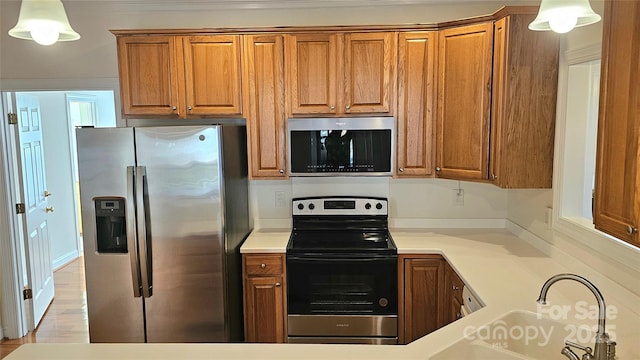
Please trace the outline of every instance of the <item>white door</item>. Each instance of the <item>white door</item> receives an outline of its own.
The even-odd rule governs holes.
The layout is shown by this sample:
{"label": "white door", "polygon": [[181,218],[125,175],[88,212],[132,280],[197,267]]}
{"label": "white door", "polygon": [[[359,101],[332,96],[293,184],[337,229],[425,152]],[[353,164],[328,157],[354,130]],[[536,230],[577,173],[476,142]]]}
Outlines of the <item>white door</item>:
{"label": "white door", "polygon": [[25,206],[25,213],[22,217],[24,234],[24,245],[27,269],[27,285],[31,290],[33,299],[26,304],[29,312],[27,319],[28,326],[30,331],[36,328],[54,297],[54,284],[50,253],[49,231],[47,222],[48,214],[54,210],[48,206],[47,200],[48,194],[46,184],[40,110],[38,98],[31,95],[20,93],[15,95],[18,117],[18,123],[15,133],[17,137],[16,142],[20,146],[17,154],[20,165],[20,174],[22,181],[21,198]]}

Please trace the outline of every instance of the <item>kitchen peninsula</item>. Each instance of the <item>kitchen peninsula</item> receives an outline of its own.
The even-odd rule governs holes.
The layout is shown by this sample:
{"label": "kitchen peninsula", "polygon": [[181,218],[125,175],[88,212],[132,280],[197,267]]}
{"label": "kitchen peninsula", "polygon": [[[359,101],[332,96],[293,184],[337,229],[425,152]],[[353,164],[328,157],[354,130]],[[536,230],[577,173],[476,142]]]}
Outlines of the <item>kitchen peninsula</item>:
{"label": "kitchen peninsula", "polygon": [[[136,358],[141,359],[380,359],[427,359],[465,337],[465,333],[490,323],[514,310],[537,311],[536,300],[543,282],[554,274],[570,272],[584,276],[596,284],[604,296],[608,306],[616,309],[617,313],[606,320],[610,331],[618,345],[617,360],[634,360],[640,358],[640,350],[636,345],[640,336],[640,316],[634,306],[640,299],[627,290],[580,262],[567,259],[565,263],[561,263],[537,248],[544,249],[542,240],[523,240],[504,229],[390,229],[400,254],[442,254],[467,285],[471,287],[483,302],[485,307],[445,327],[407,345],[313,345],[291,344],[25,344],[10,355],[8,360],[56,359],[75,360]],[[241,250],[243,254],[271,253],[284,254],[290,230],[256,230],[247,240]],[[550,291],[549,299],[552,304],[571,306],[583,302],[590,306],[596,305],[592,293],[570,284],[559,283]],[[592,327],[598,322],[592,319],[574,320],[573,316],[564,322],[571,324],[577,321]]]}

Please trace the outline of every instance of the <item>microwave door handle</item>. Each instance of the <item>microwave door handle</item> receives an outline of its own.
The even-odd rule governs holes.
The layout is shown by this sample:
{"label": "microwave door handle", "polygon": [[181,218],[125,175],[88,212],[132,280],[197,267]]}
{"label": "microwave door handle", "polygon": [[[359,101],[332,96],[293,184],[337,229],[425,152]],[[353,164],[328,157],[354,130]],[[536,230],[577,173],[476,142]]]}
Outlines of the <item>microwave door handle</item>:
{"label": "microwave door handle", "polygon": [[136,207],[138,223],[139,254],[140,258],[140,267],[142,287],[143,296],[148,298],[152,296],[152,279],[150,262],[151,254],[151,248],[149,241],[147,227],[147,214],[145,193],[146,175],[146,166],[138,166],[136,169]]}
{"label": "microwave door handle", "polygon": [[135,186],[136,172],[134,166],[127,166],[127,205],[126,209],[127,223],[127,245],[130,258],[133,288],[134,297],[140,297],[141,295],[140,273],[139,269],[138,260],[135,214]]}

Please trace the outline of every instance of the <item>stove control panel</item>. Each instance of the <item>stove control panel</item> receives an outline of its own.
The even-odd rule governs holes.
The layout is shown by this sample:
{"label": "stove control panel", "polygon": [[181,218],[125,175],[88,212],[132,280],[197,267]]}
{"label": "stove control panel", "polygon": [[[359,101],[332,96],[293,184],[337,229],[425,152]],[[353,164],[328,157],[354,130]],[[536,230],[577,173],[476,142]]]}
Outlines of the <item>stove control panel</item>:
{"label": "stove control panel", "polygon": [[368,197],[308,197],[306,198],[295,198],[291,201],[293,202],[292,211],[293,215],[343,215],[347,216],[356,215],[388,215],[388,201],[386,198]]}

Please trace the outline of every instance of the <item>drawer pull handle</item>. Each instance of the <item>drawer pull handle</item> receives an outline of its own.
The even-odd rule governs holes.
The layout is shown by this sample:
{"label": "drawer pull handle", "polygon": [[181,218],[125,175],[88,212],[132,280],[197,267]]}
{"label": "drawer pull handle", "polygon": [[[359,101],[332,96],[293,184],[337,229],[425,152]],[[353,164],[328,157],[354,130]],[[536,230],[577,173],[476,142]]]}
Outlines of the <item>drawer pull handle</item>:
{"label": "drawer pull handle", "polygon": [[266,264],[262,263],[260,266],[260,268],[265,269],[266,268]]}

